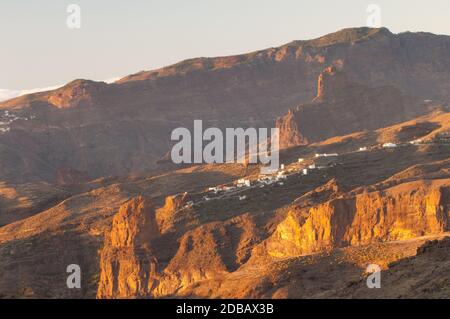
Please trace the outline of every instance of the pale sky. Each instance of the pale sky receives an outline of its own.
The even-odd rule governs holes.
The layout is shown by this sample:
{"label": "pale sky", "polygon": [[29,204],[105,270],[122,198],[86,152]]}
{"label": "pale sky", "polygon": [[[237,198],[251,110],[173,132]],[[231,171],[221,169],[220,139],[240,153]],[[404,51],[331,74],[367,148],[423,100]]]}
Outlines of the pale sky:
{"label": "pale sky", "polygon": [[[366,10],[369,4],[377,4],[381,9],[381,24],[396,33],[406,31],[424,31],[442,34],[450,34],[450,0],[371,0],[316,1],[288,0],[127,0],[0,0],[0,96],[30,90],[64,84],[76,78],[103,80],[164,66],[189,58],[204,56],[221,56],[248,52],[281,45],[290,41],[314,38],[347,27],[365,26],[369,14]],[[69,4],[78,4],[81,9],[81,29],[68,29],[66,22],[68,15],[66,11]]]}

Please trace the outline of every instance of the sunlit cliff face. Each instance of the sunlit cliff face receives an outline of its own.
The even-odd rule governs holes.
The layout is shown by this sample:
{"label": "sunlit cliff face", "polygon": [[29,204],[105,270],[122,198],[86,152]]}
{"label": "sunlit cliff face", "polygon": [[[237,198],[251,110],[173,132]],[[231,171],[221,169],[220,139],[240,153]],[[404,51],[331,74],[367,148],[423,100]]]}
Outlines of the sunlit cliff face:
{"label": "sunlit cliff face", "polygon": [[[254,245],[254,251],[249,263],[253,265],[264,265],[269,257],[275,260],[308,255],[332,250],[341,247],[366,245],[372,243],[403,240],[422,236],[442,233],[448,230],[449,221],[450,187],[448,180],[434,180],[403,183],[380,191],[366,192],[341,198],[334,199],[312,207],[301,209],[292,208],[276,228],[273,234],[259,244]],[[113,219],[113,226],[101,254],[101,273],[97,297],[102,298],[148,296],[170,296],[178,293],[187,287],[199,285],[203,282],[214,282],[230,275],[237,268],[230,268],[225,261],[229,252],[222,251],[220,247],[228,235],[227,227],[221,223],[202,226],[180,238],[176,249],[166,267],[158,260],[157,243],[161,235],[160,226],[170,225],[161,221],[174,213],[177,206],[173,197],[167,198],[164,206],[156,211],[147,199],[139,197],[124,205]]]}
{"label": "sunlit cliff face", "polygon": [[275,257],[283,257],[304,255],[338,247],[370,244],[371,242],[403,240],[430,234],[442,233],[448,230],[449,218],[448,214],[449,188],[448,181],[443,180],[427,183],[417,182],[391,188],[383,192],[376,192],[357,195],[353,197],[333,200],[324,204],[311,208],[307,212],[297,213],[289,213],[287,218],[278,226],[277,230],[267,243],[268,253]]}

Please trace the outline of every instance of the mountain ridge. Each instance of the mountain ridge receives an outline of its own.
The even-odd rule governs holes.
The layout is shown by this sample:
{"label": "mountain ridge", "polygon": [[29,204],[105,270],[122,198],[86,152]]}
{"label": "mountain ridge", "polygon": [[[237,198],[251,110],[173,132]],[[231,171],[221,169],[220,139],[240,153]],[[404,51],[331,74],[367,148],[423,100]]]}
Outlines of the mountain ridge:
{"label": "mountain ridge", "polygon": [[[148,80],[155,79],[166,76],[179,75],[194,71],[205,70],[217,70],[223,68],[233,67],[245,62],[252,62],[251,57],[255,60],[262,57],[278,59],[282,59],[286,53],[286,49],[292,47],[322,47],[339,45],[345,43],[350,44],[358,42],[371,40],[378,37],[398,38],[416,36],[425,36],[435,38],[444,38],[450,42],[450,36],[446,35],[440,35],[427,32],[412,32],[408,31],[395,34],[385,27],[379,28],[357,27],[351,28],[346,28],[309,40],[295,40],[279,46],[235,55],[226,56],[190,58],[173,64],[152,70],[145,70],[130,74],[108,85],[112,87],[115,85],[142,80]],[[40,96],[52,92],[60,91],[77,82],[88,82],[100,84],[106,82],[84,79],[78,79],[70,82],[61,88],[49,91],[34,93],[0,102],[0,108],[4,108],[12,104],[11,101],[23,101],[27,99],[31,96]]]}

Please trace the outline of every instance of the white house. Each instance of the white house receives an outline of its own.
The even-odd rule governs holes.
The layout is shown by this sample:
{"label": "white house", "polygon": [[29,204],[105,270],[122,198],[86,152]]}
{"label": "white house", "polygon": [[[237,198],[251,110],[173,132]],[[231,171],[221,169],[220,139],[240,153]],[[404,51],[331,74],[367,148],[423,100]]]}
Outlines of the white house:
{"label": "white house", "polygon": [[298,163],[300,163],[304,162],[304,158],[298,158]]}
{"label": "white house", "polygon": [[259,182],[266,185],[270,185],[275,182],[275,180],[277,179],[272,176],[265,176],[267,177],[263,177],[259,179]]}
{"label": "white house", "polygon": [[219,190],[219,188],[217,187],[211,187],[207,190],[209,191],[217,193]]}
{"label": "white house", "polygon": [[410,144],[415,145],[423,143],[422,142],[422,140],[421,139],[417,139],[417,140],[410,141]]}
{"label": "white house", "polygon": [[310,167],[307,168],[311,169],[315,169],[316,167],[316,166],[314,163],[308,166]]}
{"label": "white house", "polygon": [[237,187],[241,188],[242,187],[250,187],[251,185],[251,181],[247,179],[239,179],[237,182]]}
{"label": "white house", "polygon": [[302,175],[307,175],[308,173],[308,169],[303,169],[302,173],[304,174]]}
{"label": "white house", "polygon": [[324,157],[335,157],[339,155],[336,153],[325,153],[323,154],[315,154],[316,159],[317,158]]}
{"label": "white house", "polygon": [[239,200],[241,201],[246,199],[248,197],[245,195],[241,195],[243,196],[239,196]]}
{"label": "white house", "polygon": [[389,142],[388,143],[384,143],[382,146],[385,148],[396,148],[397,146],[397,144]]}

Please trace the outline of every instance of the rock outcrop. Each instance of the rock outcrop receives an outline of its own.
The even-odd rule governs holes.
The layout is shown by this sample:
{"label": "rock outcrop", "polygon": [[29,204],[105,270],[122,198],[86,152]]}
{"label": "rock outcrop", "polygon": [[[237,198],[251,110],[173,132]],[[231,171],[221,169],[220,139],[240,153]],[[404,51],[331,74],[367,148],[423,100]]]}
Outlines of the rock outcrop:
{"label": "rock outcrop", "polygon": [[155,214],[155,209],[151,201],[144,197],[137,197],[123,205],[113,219],[112,228],[105,238],[105,245],[101,252],[100,271],[100,278],[97,297],[102,298],[124,298],[144,296],[148,295],[151,288],[151,278],[155,278],[157,264],[152,247],[152,240],[160,235],[156,221]]}
{"label": "rock outcrop", "polygon": [[302,135],[299,127],[293,110],[289,110],[288,114],[281,118],[277,119],[276,123],[276,127],[280,130],[280,148],[284,148],[292,146],[305,145],[309,143],[308,138]]}
{"label": "rock outcrop", "polygon": [[90,107],[95,106],[99,99],[101,99],[102,91],[107,90],[107,84],[102,82],[98,82],[86,80],[76,80],[71,82],[62,88],[58,90],[53,94],[49,95],[47,99],[48,103],[58,108]]}
{"label": "rock outcrop", "polygon": [[[169,196],[166,197],[164,205],[156,210],[156,219],[161,233],[165,232],[176,227],[177,222],[180,217],[180,210],[186,207],[187,203],[190,201],[189,196],[186,192],[185,194],[181,194]],[[183,211],[184,218],[188,213],[187,209]]]}
{"label": "rock outcrop", "polygon": [[345,98],[345,95],[349,95],[349,88],[353,83],[350,82],[344,72],[336,67],[332,66],[325,68],[323,72],[319,75],[318,79],[317,88],[317,95],[313,101],[323,101],[332,102],[340,98]]}
{"label": "rock outcrop", "polygon": [[406,183],[382,190],[359,194],[349,197],[337,198],[315,206],[298,211],[294,209],[289,213],[284,221],[279,224],[273,236],[264,243],[267,253],[275,258],[298,256],[329,250],[339,247],[364,245],[376,242],[403,240],[433,234],[438,234],[450,230],[450,185],[448,179],[423,182],[419,181]]}
{"label": "rock outcrop", "polygon": [[263,267],[277,260],[333,251],[340,248],[374,245],[442,234],[450,230],[450,185],[448,179],[431,180],[407,182],[385,188],[380,187],[370,192],[344,193],[335,179],[316,189],[317,197],[311,192],[294,201],[285,218],[278,225],[272,235],[265,240],[252,217],[246,214],[223,222],[214,222],[190,227],[185,224],[183,232],[176,231],[178,225],[172,221],[184,196],[167,198],[164,207],[156,208],[146,197],[137,197],[124,204],[114,218],[111,231],[107,233],[104,246],[101,252],[100,275],[97,298],[122,298],[190,296],[214,291],[219,292],[223,282],[226,295],[230,294],[228,281],[251,267]]}
{"label": "rock outcrop", "polygon": [[430,111],[424,103],[402,94],[400,90],[389,86],[373,88],[358,84],[349,80],[345,72],[335,67],[328,67],[319,75],[317,96],[311,102],[299,105],[296,109],[289,111],[287,115],[277,119],[276,125],[280,130],[280,147],[284,148],[312,143],[327,139],[336,136],[345,135],[360,131],[373,130],[411,119]]}
{"label": "rock outcrop", "polygon": [[[141,196],[131,200],[122,206],[119,211],[114,217],[111,231],[107,233],[100,259],[100,276],[97,297],[102,298],[168,297],[176,295],[183,295],[186,289],[199,282],[219,279],[230,272],[235,270],[249,259],[252,246],[262,240],[255,224],[249,216],[245,215],[228,221],[224,223],[218,222],[202,225],[180,235],[173,232],[173,226],[161,221],[173,214],[177,199],[173,197],[168,197],[164,206],[156,210],[150,200]],[[172,231],[164,237],[160,230],[164,229]]]}

